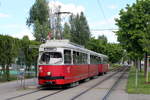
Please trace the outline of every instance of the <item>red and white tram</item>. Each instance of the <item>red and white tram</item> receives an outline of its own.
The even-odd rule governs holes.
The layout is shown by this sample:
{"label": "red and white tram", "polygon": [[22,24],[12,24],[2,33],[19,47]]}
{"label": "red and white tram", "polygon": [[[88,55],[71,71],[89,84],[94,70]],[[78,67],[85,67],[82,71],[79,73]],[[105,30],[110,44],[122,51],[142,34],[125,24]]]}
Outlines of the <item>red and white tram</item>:
{"label": "red and white tram", "polygon": [[39,51],[38,68],[39,70],[38,75],[39,85],[43,85],[47,84],[54,85],[63,85],[78,82],[78,81],[92,77],[102,73],[106,73],[108,70],[108,57],[104,55],[91,51],[79,45],[72,43],[67,40],[48,40],[48,41],[40,46]]}

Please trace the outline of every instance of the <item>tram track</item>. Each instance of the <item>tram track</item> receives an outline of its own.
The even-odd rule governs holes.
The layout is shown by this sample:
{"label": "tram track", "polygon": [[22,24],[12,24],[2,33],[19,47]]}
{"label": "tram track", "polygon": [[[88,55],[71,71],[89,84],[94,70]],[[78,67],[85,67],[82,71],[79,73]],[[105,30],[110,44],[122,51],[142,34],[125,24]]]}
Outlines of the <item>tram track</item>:
{"label": "tram track", "polygon": [[[22,94],[12,97],[5,99],[8,100],[12,100],[22,97],[27,96],[31,94],[37,93],[38,92],[42,92],[40,91],[48,88],[40,88],[40,89],[33,91]],[[65,90],[59,90],[54,92],[53,92],[49,94],[38,98],[37,100],[41,100],[45,98],[59,93]]]}
{"label": "tram track", "polygon": [[[73,100],[74,100],[84,94],[97,86],[105,81],[109,79],[116,74],[121,71],[122,71],[123,68],[119,68],[114,71],[117,71],[112,74],[108,76],[104,79],[100,81],[91,87],[89,88],[77,95],[70,99]],[[44,92],[40,90],[43,90],[47,88],[40,88],[40,89],[33,91],[22,94],[12,97],[5,99],[8,100],[14,100],[21,97],[25,97],[31,94],[37,93],[38,92]],[[66,90],[67,89],[62,89],[64,90],[58,90],[44,96],[42,96],[36,99],[37,100],[41,100],[52,96],[60,93]]]}
{"label": "tram track", "polygon": [[31,94],[38,92],[43,89],[39,89],[34,91],[33,91],[22,94],[12,97],[5,99],[7,100],[11,100],[21,97]]}
{"label": "tram track", "polygon": [[64,91],[65,90],[59,90],[55,92],[41,97],[35,100],[41,100],[54,95]]}
{"label": "tram track", "polygon": [[108,80],[119,72],[123,71],[125,68],[121,67],[123,68],[118,68],[118,70],[115,70],[116,72],[108,76],[94,85],[87,89],[82,92],[81,92],[70,99],[70,100],[74,100],[78,98],[88,92],[96,87],[104,82]]}
{"label": "tram track", "polygon": [[102,100],[108,100],[109,95],[110,96],[114,89],[119,83],[124,75],[128,68],[127,68],[125,69],[124,69],[123,73],[122,73],[112,86],[107,92],[103,98]]}

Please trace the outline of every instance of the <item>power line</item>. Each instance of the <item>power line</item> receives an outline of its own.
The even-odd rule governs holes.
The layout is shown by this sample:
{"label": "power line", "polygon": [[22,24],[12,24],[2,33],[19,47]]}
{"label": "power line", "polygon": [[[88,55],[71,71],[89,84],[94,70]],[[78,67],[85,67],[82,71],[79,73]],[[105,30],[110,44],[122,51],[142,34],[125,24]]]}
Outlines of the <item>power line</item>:
{"label": "power line", "polygon": [[100,0],[97,0],[98,6],[100,9],[104,18],[106,22],[107,24],[108,22],[103,9],[101,4]]}
{"label": "power line", "polygon": [[112,31],[117,31],[119,29],[115,29],[111,28],[109,29],[89,29],[92,31],[103,31],[107,30]]}

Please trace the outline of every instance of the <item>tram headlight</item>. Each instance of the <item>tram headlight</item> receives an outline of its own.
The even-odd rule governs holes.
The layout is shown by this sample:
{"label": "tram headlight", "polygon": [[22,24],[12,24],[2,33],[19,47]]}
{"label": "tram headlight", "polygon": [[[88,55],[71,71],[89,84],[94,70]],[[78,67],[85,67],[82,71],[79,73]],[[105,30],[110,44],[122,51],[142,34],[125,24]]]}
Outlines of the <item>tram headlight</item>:
{"label": "tram headlight", "polygon": [[39,72],[42,72],[42,67],[39,67]]}
{"label": "tram headlight", "polygon": [[51,72],[47,72],[47,75],[50,76],[51,74]]}

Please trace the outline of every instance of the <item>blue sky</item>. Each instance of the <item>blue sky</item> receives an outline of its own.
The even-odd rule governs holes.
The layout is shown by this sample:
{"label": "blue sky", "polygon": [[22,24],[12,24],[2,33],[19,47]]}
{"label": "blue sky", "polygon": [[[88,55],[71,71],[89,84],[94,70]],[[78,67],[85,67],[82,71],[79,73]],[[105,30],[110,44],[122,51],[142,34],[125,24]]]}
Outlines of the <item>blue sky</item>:
{"label": "blue sky", "polygon": [[[83,11],[88,21],[90,28],[91,29],[105,29],[114,28],[116,29],[114,18],[119,17],[118,14],[120,10],[126,6],[126,4],[131,4],[135,2],[137,0],[99,0],[99,3],[98,0],[47,0],[51,2],[54,1],[55,1],[62,6],[62,9],[72,11],[73,13],[77,13],[78,12]],[[0,0],[0,34],[7,34],[15,37],[22,38],[24,34],[25,35],[29,35],[30,39],[33,39],[32,33],[32,29],[27,27],[26,24],[26,20],[29,14],[29,10],[33,4],[34,4],[35,0]],[[111,31],[106,30],[100,31],[95,31],[91,30],[92,34],[92,36],[98,37],[96,36],[100,35],[104,35],[107,36],[109,42],[117,42],[117,38],[113,32]],[[103,9],[104,15],[103,14],[101,8]],[[51,6],[51,4],[48,5]]]}

